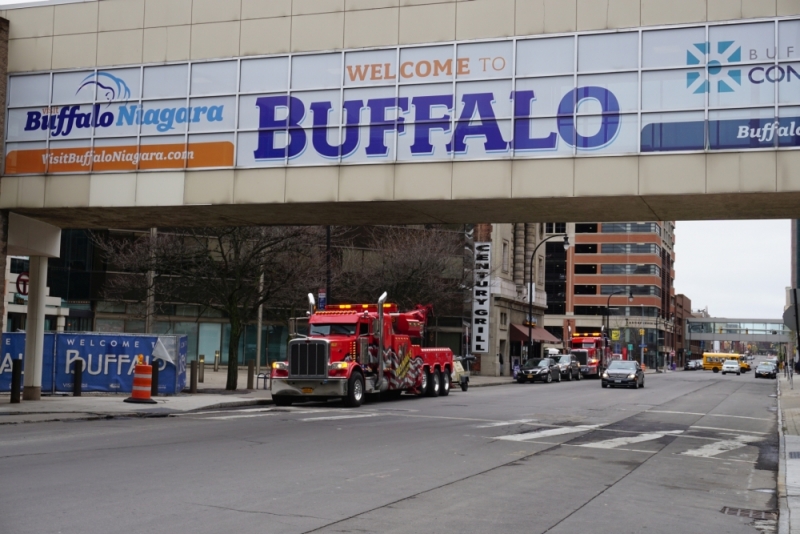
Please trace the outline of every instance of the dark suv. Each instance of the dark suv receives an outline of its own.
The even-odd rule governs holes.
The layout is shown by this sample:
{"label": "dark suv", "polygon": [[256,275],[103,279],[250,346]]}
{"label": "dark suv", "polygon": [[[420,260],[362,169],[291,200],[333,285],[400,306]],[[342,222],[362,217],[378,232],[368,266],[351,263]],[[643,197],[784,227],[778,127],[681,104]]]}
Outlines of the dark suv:
{"label": "dark suv", "polygon": [[551,357],[559,367],[561,376],[564,379],[570,381],[574,379],[578,380],[582,379],[581,369],[580,364],[574,354],[569,354],[567,355],[553,355]]}

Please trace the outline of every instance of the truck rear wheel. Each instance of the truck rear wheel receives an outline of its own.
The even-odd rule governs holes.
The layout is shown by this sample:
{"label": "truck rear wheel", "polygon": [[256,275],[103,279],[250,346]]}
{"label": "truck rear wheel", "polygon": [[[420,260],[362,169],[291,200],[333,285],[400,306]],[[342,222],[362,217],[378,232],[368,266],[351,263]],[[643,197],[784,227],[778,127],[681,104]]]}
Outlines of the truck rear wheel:
{"label": "truck rear wheel", "polygon": [[364,380],[360,372],[353,372],[348,382],[348,388],[347,395],[344,399],[345,406],[350,407],[358,407],[362,404],[364,396]]}
{"label": "truck rear wheel", "polygon": [[439,395],[440,389],[440,377],[438,371],[430,369],[426,371],[427,375],[427,387],[426,396],[435,397]]}
{"label": "truck rear wheel", "polygon": [[446,368],[441,374],[441,385],[440,396],[448,396],[450,391],[451,384],[450,374]]}

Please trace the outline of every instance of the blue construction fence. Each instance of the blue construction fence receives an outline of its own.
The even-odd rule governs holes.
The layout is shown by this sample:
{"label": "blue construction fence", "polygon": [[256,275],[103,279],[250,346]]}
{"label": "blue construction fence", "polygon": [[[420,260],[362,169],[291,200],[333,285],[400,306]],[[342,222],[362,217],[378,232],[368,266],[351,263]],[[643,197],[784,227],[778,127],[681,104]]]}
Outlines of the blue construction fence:
{"label": "blue construction fence", "polygon": [[[79,359],[83,360],[82,392],[107,392],[130,393],[132,389],[134,370],[138,356],[142,355],[146,363],[150,363],[154,351],[168,354],[174,363],[170,363],[162,359],[157,359],[159,370],[159,394],[170,395],[180,393],[186,385],[186,357],[188,344],[186,335],[151,335],[84,333],[46,333],[44,339],[42,375],[42,393],[73,392],[74,363]],[[23,360],[23,373],[26,333],[3,333],[0,339],[0,392],[11,392],[12,359]]]}

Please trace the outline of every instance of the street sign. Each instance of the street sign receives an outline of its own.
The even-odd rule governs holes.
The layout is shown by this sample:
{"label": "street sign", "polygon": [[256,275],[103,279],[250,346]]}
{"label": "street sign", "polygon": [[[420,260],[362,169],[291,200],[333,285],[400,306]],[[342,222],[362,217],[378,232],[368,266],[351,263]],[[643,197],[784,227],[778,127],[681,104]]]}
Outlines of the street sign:
{"label": "street sign", "polygon": [[28,288],[30,280],[28,272],[23,272],[18,275],[16,283],[16,287],[17,291],[20,295],[27,296],[29,291]]}
{"label": "street sign", "polygon": [[648,346],[645,344],[640,344],[639,346],[640,348],[644,348]]}
{"label": "street sign", "polygon": [[321,310],[325,310],[327,302],[327,299],[326,290],[320,289],[318,292],[318,309]]}
{"label": "street sign", "polygon": [[639,329],[639,335],[643,335],[645,334],[645,330],[643,329]]}
{"label": "street sign", "polygon": [[620,331],[618,330],[612,330],[611,335],[611,339],[614,341],[618,341],[620,338]]}

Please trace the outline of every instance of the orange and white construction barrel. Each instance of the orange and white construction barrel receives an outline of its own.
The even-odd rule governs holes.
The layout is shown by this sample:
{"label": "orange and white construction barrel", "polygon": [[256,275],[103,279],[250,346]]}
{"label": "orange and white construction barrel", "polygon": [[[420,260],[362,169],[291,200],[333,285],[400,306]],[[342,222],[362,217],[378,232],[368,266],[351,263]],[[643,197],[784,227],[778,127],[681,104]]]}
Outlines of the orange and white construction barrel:
{"label": "orange and white construction barrel", "polygon": [[132,392],[132,396],[124,400],[124,402],[154,404],[158,403],[151,398],[152,366],[145,364],[137,364],[135,367]]}

